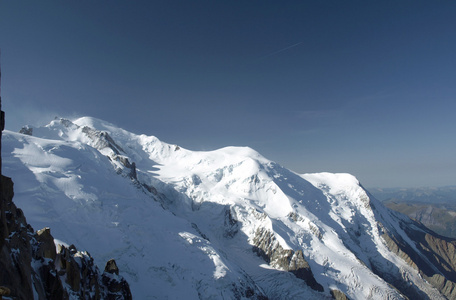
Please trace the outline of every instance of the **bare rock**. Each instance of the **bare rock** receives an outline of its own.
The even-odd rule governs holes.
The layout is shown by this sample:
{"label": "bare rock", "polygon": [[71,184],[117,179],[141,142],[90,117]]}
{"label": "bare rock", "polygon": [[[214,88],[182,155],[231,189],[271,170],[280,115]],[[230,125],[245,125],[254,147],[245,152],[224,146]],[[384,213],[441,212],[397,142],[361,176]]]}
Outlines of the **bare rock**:
{"label": "bare rock", "polygon": [[443,295],[449,299],[456,299],[456,240],[441,236],[432,231],[415,221],[409,220],[408,223],[402,223],[401,226],[410,239],[415,242],[415,248],[410,247],[403,239],[400,235],[394,232],[384,233],[383,237],[389,249],[400,257],[419,272],[421,276],[425,279]]}
{"label": "bare rock", "polygon": [[57,259],[56,258],[56,250],[54,242],[54,238],[52,237],[51,232],[49,227],[45,228],[37,231],[36,238],[38,242],[38,248],[36,252],[38,252],[36,254],[40,257],[49,258],[53,260]]}
{"label": "bare rock", "polygon": [[94,263],[93,258],[86,252],[79,252],[74,245],[67,247],[59,245],[57,252],[49,227],[35,232],[27,222],[21,209],[17,208],[13,202],[13,184],[11,179],[2,176],[0,183],[1,187],[0,200],[1,215],[0,226],[0,283],[5,287],[4,291],[9,290],[11,299],[48,299],[52,300],[83,299],[97,300],[104,299],[132,299],[128,283],[119,273],[116,263],[112,259],[107,265],[107,271],[102,274]]}
{"label": "bare rock", "polygon": [[12,296],[22,299],[33,299],[32,280],[32,269],[31,265],[32,259],[32,248],[30,243],[33,232],[26,224],[22,211],[16,207],[12,201],[13,195],[13,183],[11,179],[3,176],[1,178],[1,194],[0,194],[2,205],[2,228],[1,230],[6,237],[2,239],[0,254],[0,280],[3,286],[7,287],[10,291]]}
{"label": "bare rock", "polygon": [[104,271],[108,273],[113,274],[119,275],[119,270],[116,263],[114,259],[110,259],[106,264],[105,269]]}
{"label": "bare rock", "polygon": [[272,232],[263,228],[259,228],[257,231],[253,241],[254,242],[254,246],[253,250],[267,262],[272,266],[293,273],[296,277],[305,281],[308,286],[315,290],[320,292],[324,291],[323,286],[318,283],[315,278],[308,263],[305,259],[301,250],[294,251],[289,249],[286,250],[280,245]]}
{"label": "bare rock", "polygon": [[333,298],[337,300],[349,300],[349,299],[344,293],[339,290],[338,290],[332,289],[334,290],[330,290],[330,293]]}
{"label": "bare rock", "polygon": [[25,126],[23,126],[19,131],[19,133],[31,136],[33,135],[33,128],[27,125]]}
{"label": "bare rock", "polygon": [[128,284],[124,278],[119,275],[119,270],[116,263],[114,259],[110,259],[106,264],[104,273],[102,275],[102,281],[103,285],[107,287],[106,299],[122,299],[131,300],[132,298],[131,292]]}

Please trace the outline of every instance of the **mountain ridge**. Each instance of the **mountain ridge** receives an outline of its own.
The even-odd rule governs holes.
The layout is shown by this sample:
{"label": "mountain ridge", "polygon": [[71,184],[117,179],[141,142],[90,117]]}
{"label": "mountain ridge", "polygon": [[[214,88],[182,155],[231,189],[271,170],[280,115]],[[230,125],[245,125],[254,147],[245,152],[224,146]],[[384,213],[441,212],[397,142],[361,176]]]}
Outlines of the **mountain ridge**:
{"label": "mountain ridge", "polygon": [[[2,164],[3,160],[0,154],[0,299],[53,299],[132,299],[128,282],[119,274],[119,270],[114,259],[110,259],[106,264],[104,272],[100,272],[93,259],[88,252],[80,251],[73,245],[68,245],[54,239],[48,226],[36,232],[27,221],[24,212],[13,203],[14,192],[13,181],[2,174]],[[1,150],[4,125],[4,112],[1,111],[0,148]]]}
{"label": "mountain ridge", "polygon": [[[85,117],[72,121],[58,118],[44,127],[26,129],[32,136],[9,132],[5,134],[4,170],[25,179],[18,188],[18,201],[23,202],[33,223],[64,224],[53,234],[63,240],[72,236],[98,260],[110,255],[115,257],[129,282],[134,296],[146,299],[185,297],[189,299],[231,298],[238,299],[288,299],[307,297],[324,299],[343,294],[352,299],[399,299],[415,297],[438,299],[454,298],[453,267],[428,258],[425,252],[446,256],[454,241],[443,240],[405,217],[386,208],[368,193],[353,175],[324,173],[297,174],[267,159],[249,147],[228,147],[212,151],[192,151],[162,142],[155,137],[133,134],[101,120]],[[421,232],[424,237],[419,245],[411,237]],[[102,244],[116,249],[111,253],[103,253]]]}
{"label": "mountain ridge", "polygon": [[392,209],[402,213],[423,224],[430,229],[441,235],[453,238],[456,238],[456,225],[454,221],[456,214],[456,186],[447,186],[443,187],[402,188],[378,189],[380,188],[369,188],[369,191],[386,206]]}
{"label": "mountain ridge", "polygon": [[449,185],[451,186],[433,187],[407,188],[377,188],[373,187],[368,189],[376,198],[382,201],[392,201],[396,202],[417,203],[431,203],[443,205],[446,204],[451,204],[456,205],[456,186]]}

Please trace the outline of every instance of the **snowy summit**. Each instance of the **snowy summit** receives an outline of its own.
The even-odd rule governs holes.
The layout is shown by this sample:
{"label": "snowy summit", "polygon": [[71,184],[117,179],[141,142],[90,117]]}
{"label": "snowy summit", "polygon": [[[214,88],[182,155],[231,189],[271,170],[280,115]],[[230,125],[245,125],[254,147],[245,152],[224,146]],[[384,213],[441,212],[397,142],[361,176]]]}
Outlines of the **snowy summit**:
{"label": "snowy summit", "polygon": [[[134,299],[325,299],[345,295],[351,299],[452,298],[455,279],[454,260],[445,258],[443,247],[433,247],[437,244],[454,246],[454,242],[437,236],[419,224],[386,208],[369,194],[351,174],[298,174],[269,160],[248,147],[228,147],[213,151],[192,151],[162,142],[157,137],[134,134],[98,119],[84,117],[76,120],[56,119],[41,128],[24,127],[20,134],[5,130],[3,137],[3,173],[15,181],[15,203],[23,209],[29,223],[35,228],[51,227],[55,238],[64,242],[72,241],[78,248],[87,251],[99,262],[114,258],[131,287]],[[425,251],[439,253],[443,258],[437,261]]]}

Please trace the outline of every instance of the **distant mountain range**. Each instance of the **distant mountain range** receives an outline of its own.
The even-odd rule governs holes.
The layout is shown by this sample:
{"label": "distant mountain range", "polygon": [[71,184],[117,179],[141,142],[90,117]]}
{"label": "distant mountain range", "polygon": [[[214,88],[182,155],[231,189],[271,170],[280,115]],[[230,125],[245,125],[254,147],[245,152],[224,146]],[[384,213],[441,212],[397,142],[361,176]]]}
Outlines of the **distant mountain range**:
{"label": "distant mountain range", "polygon": [[419,203],[441,205],[456,205],[456,184],[455,186],[437,187],[409,188],[368,188],[368,191],[379,200],[383,201],[403,203],[403,202],[410,203]]}
{"label": "distant mountain range", "polygon": [[101,120],[85,117],[74,120],[56,119],[44,127],[26,127],[19,133],[4,131],[2,150],[4,174],[14,179],[15,203],[23,209],[29,223],[35,228],[50,227],[57,243],[71,242],[82,251],[88,251],[99,264],[114,258],[123,277],[129,282],[133,299],[347,299],[456,299],[456,240],[440,237],[419,223],[386,207],[366,191],[352,175],[324,173],[298,174],[267,159],[249,147],[228,147],[213,151],[191,151],[161,141],[154,136],[138,135]]}
{"label": "distant mountain range", "polygon": [[454,238],[456,238],[456,186],[446,186],[448,187],[428,188],[393,188],[387,189],[369,188],[369,191],[378,199],[382,201],[388,207],[404,214],[422,223],[429,228],[442,235]]}

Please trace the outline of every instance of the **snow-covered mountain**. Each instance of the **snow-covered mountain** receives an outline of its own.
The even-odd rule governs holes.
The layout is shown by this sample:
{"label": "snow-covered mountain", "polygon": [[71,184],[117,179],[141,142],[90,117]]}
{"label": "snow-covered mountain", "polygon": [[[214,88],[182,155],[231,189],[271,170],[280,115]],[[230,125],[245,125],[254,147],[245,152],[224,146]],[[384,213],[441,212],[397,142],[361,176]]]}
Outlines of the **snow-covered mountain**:
{"label": "snow-covered mountain", "polygon": [[75,120],[56,119],[44,127],[24,128],[20,134],[4,130],[2,153],[4,174],[15,181],[15,203],[24,210],[30,224],[36,228],[51,227],[54,237],[64,242],[70,240],[80,249],[88,251],[99,263],[114,258],[130,286],[134,299],[321,299],[347,296],[351,299],[455,298],[455,242],[437,235],[407,218],[386,208],[369,194],[352,175],[323,173],[313,174],[297,174],[269,160],[248,147],[229,147],[213,151],[191,151],[162,142],[155,137],[131,133],[101,120],[85,117]]}

